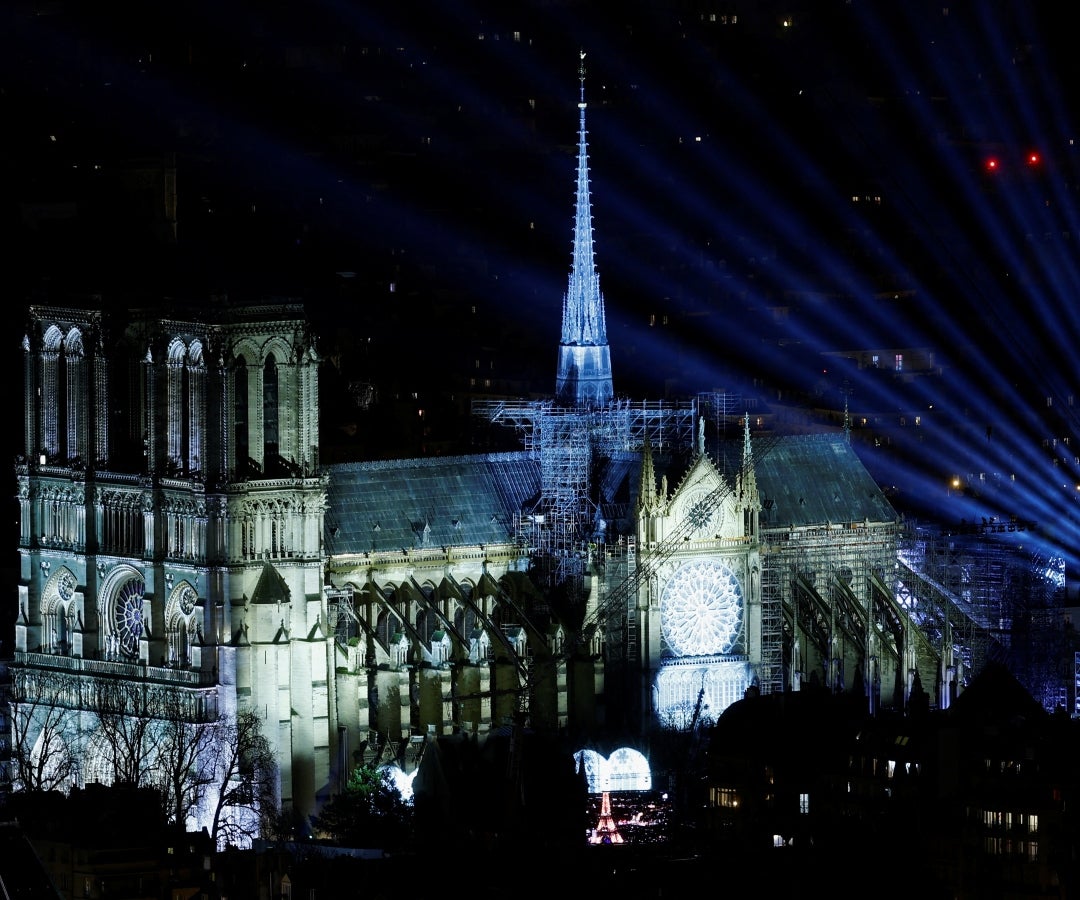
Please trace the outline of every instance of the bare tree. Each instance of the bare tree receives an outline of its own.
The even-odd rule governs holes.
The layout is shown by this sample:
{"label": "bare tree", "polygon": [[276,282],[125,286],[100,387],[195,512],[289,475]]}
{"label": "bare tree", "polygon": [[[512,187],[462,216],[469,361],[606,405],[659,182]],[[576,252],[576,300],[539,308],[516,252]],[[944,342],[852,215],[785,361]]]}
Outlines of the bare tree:
{"label": "bare tree", "polygon": [[218,723],[211,761],[212,773],[207,790],[211,791],[212,815],[211,835],[218,846],[248,846],[252,840],[267,831],[278,815],[277,768],[274,752],[262,731],[259,716],[250,710],[242,710],[231,720],[223,720]]}
{"label": "bare tree", "polygon": [[96,704],[101,738],[112,769],[112,782],[146,787],[153,782],[149,772],[154,763],[156,734],[153,705],[164,691],[144,682],[132,682],[116,679],[101,679],[95,683]]}
{"label": "bare tree", "polygon": [[194,818],[201,805],[206,788],[213,783],[213,768],[211,762],[222,727],[221,721],[204,722],[192,715],[193,704],[185,701],[190,698],[177,690],[163,693],[160,699],[160,708],[154,711],[160,716],[154,727],[156,742],[155,769],[166,815],[179,825],[184,825]]}
{"label": "bare tree", "polygon": [[29,792],[67,790],[79,779],[79,738],[73,720],[73,712],[62,702],[73,688],[71,678],[58,672],[16,670],[11,701],[12,779],[16,789]]}

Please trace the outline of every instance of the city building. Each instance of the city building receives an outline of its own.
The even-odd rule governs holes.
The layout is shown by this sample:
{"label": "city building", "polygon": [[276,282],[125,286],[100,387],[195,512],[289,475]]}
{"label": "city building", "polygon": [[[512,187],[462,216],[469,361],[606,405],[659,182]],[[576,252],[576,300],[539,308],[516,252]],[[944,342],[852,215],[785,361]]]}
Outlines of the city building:
{"label": "city building", "polygon": [[[870,878],[902,847],[903,862],[877,890],[882,896],[909,896],[913,890],[930,897],[1068,896],[1076,882],[1077,823],[1071,810],[1078,785],[1075,763],[1080,722],[1060,710],[1052,713],[1042,708],[1005,666],[989,663],[949,709],[933,709],[919,685],[906,712],[871,715],[851,697],[819,690],[748,698],[727,709],[710,733],[707,772],[699,804],[704,842],[717,853],[748,853],[795,877],[841,865],[850,876]],[[818,736],[812,743],[801,739],[810,730]]]}

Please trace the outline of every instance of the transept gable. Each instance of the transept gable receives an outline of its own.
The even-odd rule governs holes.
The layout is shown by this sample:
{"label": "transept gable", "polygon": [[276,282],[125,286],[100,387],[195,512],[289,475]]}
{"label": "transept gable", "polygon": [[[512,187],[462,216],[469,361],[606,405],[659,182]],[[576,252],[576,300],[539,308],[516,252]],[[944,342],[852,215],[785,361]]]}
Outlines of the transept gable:
{"label": "transept gable", "polygon": [[742,517],[736,515],[736,500],[730,485],[707,454],[699,454],[672,493],[666,505],[665,514],[671,521],[667,530],[689,528],[689,534],[700,539],[725,539],[742,537]]}

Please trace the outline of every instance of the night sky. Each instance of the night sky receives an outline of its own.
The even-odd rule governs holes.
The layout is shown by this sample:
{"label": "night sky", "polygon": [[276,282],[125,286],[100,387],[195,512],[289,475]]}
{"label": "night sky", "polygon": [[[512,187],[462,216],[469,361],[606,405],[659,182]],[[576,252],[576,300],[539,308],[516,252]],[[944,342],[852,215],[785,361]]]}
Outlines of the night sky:
{"label": "night sky", "polygon": [[[284,296],[301,298],[332,346],[402,390],[423,390],[479,359],[516,383],[552,390],[561,303],[571,256],[579,53],[584,48],[596,258],[607,309],[617,392],[652,397],[708,390],[794,392],[886,420],[926,421],[914,449],[869,461],[905,495],[938,495],[947,476],[986,474],[1009,485],[1000,512],[1054,524],[1054,539],[1071,553],[1080,543],[1080,414],[1076,405],[1080,280],[1080,162],[1077,88],[1068,81],[1069,30],[1054,2],[974,2],[628,3],[437,3],[270,2],[158,4],[15,2],[0,12],[1,212],[10,315],[24,303],[97,294],[107,306]],[[829,370],[821,351],[887,348],[883,371]],[[892,371],[894,349],[930,348],[939,376],[909,380]],[[164,200],[175,167],[175,228]]]}

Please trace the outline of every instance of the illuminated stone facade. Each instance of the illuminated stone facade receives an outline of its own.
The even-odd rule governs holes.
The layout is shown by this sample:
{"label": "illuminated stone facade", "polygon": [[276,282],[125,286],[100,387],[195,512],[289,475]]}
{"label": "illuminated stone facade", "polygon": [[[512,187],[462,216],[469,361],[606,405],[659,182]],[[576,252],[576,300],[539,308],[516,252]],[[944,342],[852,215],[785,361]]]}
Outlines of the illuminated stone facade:
{"label": "illuminated stone facade", "polygon": [[[326,613],[322,532],[326,501],[326,476],[318,472],[318,360],[308,327],[297,307],[275,306],[182,320],[155,316],[111,320],[94,311],[33,307],[29,312],[24,340],[24,444],[17,471],[20,518],[20,575],[14,677],[22,710],[59,704],[79,714],[64,739],[93,749],[96,709],[110,682],[139,683],[149,716],[181,696],[185,717],[204,722],[243,707],[258,710],[280,763],[280,797],[306,814],[329,783],[328,751],[337,735]],[[89,755],[80,776],[111,780],[110,765]],[[15,752],[49,753],[31,733]],[[153,768],[152,748],[144,761],[138,765]]]}

